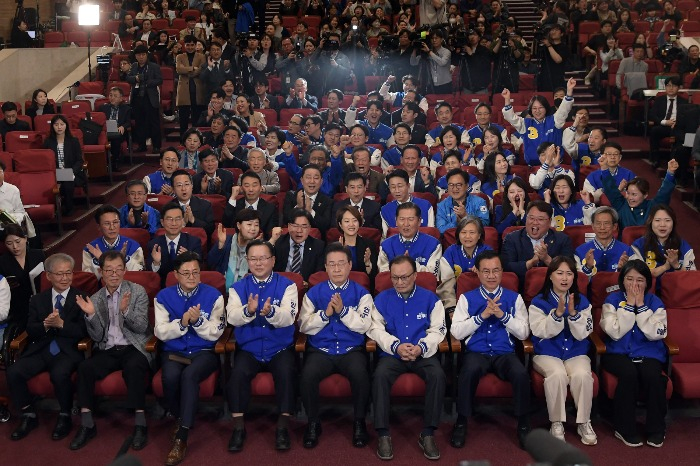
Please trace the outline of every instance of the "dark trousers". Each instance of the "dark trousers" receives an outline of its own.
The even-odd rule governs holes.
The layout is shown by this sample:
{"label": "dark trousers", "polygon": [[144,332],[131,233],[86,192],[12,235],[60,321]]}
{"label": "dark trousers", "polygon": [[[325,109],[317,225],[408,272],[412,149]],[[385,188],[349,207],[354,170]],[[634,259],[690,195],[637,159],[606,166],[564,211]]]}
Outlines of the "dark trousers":
{"label": "dark trousers", "polygon": [[152,106],[148,97],[138,95],[139,89],[132,89],[133,96],[131,104],[133,108],[133,112],[135,121],[134,134],[135,142],[143,149],[146,145],[146,140],[150,137],[152,141],[153,148],[161,148],[161,142],[160,112],[158,108]]}
{"label": "dark trousers", "polygon": [[60,193],[63,198],[63,207],[67,210],[72,210],[74,207],[74,198],[75,182],[72,181],[68,182],[60,182]]}
{"label": "dark trousers", "polygon": [[667,409],[666,390],[668,379],[662,372],[662,362],[652,358],[646,358],[638,363],[633,362],[627,355],[617,354],[608,354],[603,356],[602,363],[604,369],[617,377],[617,385],[614,397],[614,428],[624,436],[628,436],[636,433],[635,413],[637,401],[641,393],[646,393],[646,405],[647,409],[646,424],[647,434],[665,433],[666,428],[665,419]]}
{"label": "dark trousers", "polygon": [[149,371],[149,363],[145,355],[133,346],[118,348],[114,347],[106,350],[96,352],[89,358],[81,362],[78,367],[78,382],[77,386],[78,400],[80,408],[94,409],[94,389],[96,381],[103,379],[113,372],[120,370],[127,387],[127,400],[129,408],[142,411],[145,407],[146,378]]}
{"label": "dark trousers", "polygon": [[433,85],[433,93],[436,94],[447,94],[452,93],[452,82],[451,82],[441,85]]}
{"label": "dark trousers", "polygon": [[374,429],[389,429],[389,422],[391,387],[399,376],[405,373],[411,372],[417,375],[425,382],[426,388],[424,400],[424,427],[437,427],[440,422],[446,383],[446,377],[437,357],[421,358],[415,361],[405,361],[389,356],[385,356],[380,358],[374,373],[374,378],[372,386],[372,396],[375,410]]}
{"label": "dark trousers", "polygon": [[110,144],[110,151],[111,159],[113,164],[117,164],[120,160],[122,149],[122,143],[128,140],[128,132],[125,132],[125,134],[119,137],[116,137],[109,140]]}
{"label": "dark trousers", "polygon": [[302,400],[310,421],[318,421],[319,405],[319,386],[322,380],[333,374],[341,374],[350,381],[355,419],[365,419],[370,392],[370,378],[367,365],[367,357],[365,352],[360,350],[351,351],[341,355],[329,355],[315,348],[306,351],[304,366],[301,375],[300,387]]}
{"label": "dark trousers", "polygon": [[212,351],[202,351],[189,357],[192,363],[188,365],[173,361],[168,359],[170,353],[163,353],[162,362],[162,382],[164,395],[168,410],[176,417],[181,419],[181,426],[189,428],[193,426],[199,398],[199,384],[219,368],[219,361],[217,355]]}
{"label": "dark trousers", "polygon": [[260,372],[267,371],[271,373],[274,381],[275,395],[279,413],[293,413],[295,405],[295,381],[296,367],[293,348],[290,347],[277,353],[269,362],[262,362],[257,360],[252,353],[239,349],[234,356],[234,363],[227,387],[227,395],[232,413],[246,413],[251,396],[251,383],[254,377]]}
{"label": "dark trousers", "polygon": [[182,106],[178,106],[178,116],[180,127],[180,131],[182,136],[187,131],[189,127],[195,127],[196,123],[199,119],[200,115],[205,108],[205,106],[195,105],[184,105]]}
{"label": "dark trousers", "polygon": [[474,398],[481,378],[489,372],[493,372],[499,379],[509,381],[513,387],[515,410],[515,416],[521,416],[529,413],[530,392],[530,380],[526,368],[515,353],[493,356],[471,352],[466,352],[463,356],[458,378],[458,391],[457,406],[458,414],[467,417],[472,415]]}
{"label": "dark trousers", "polygon": [[650,149],[650,157],[652,161],[659,161],[659,150],[661,141],[665,138],[673,136],[673,131],[671,127],[667,126],[656,125],[652,127],[649,133]]}
{"label": "dark trousers", "polygon": [[26,357],[21,357],[7,369],[7,380],[11,396],[16,408],[20,409],[31,404],[33,400],[33,396],[30,392],[27,384],[28,380],[42,372],[48,371],[60,408],[60,413],[70,413],[73,403],[73,384],[71,377],[81,359],[80,357],[71,356],[61,352],[55,356],[50,355],[48,346],[40,352]]}

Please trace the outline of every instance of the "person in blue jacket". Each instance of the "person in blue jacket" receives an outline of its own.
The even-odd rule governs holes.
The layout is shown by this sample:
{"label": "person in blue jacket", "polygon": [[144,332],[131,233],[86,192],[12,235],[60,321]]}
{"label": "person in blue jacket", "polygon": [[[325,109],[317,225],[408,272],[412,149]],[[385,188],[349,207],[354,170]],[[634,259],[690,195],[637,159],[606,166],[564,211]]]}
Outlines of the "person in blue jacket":
{"label": "person in blue jacket", "polygon": [[478,196],[468,194],[469,186],[469,174],[458,168],[450,171],[446,176],[448,183],[448,197],[440,202],[437,206],[436,226],[442,235],[448,228],[456,228],[458,222],[467,215],[474,216],[480,219],[485,227],[490,224],[489,209],[485,200]]}
{"label": "person in blue jacket", "polygon": [[213,350],[216,342],[223,332],[226,324],[224,317],[224,298],[217,289],[200,282],[201,268],[199,255],[189,250],[177,256],[174,262],[174,269],[178,284],[159,291],[154,301],[155,315],[154,335],[163,342],[162,363],[162,382],[165,401],[168,410],[177,420],[173,443],[165,464],[177,464],[185,458],[189,431],[193,426],[199,399],[199,384],[219,368],[219,360]]}
{"label": "person in blue jacket", "polygon": [[481,187],[481,191],[492,199],[499,192],[504,192],[504,186],[516,176],[511,173],[511,167],[507,160],[506,156],[501,152],[493,152],[484,158],[484,175]]}
{"label": "person in blue jacket", "polygon": [[526,206],[530,200],[527,194],[527,187],[524,180],[518,177],[513,177],[505,186],[502,198],[502,204],[494,206],[494,225],[501,236],[509,226],[525,226],[525,220]]}
{"label": "person in blue jacket", "polygon": [[[461,169],[463,165],[462,162],[462,154],[457,150],[448,150],[443,153],[442,165],[446,168],[446,174],[455,169]],[[477,177],[470,173],[466,172],[469,179],[469,186],[466,193],[480,192],[481,184],[481,180]],[[439,199],[448,189],[447,176],[445,174],[439,178],[435,184],[438,197]]]}
{"label": "person in blue jacket", "polygon": [[652,276],[648,266],[642,260],[634,259],[627,262],[620,272],[618,281],[619,291],[610,294],[603,305],[600,326],[606,334],[606,353],[602,358],[602,368],[617,377],[617,385],[613,400],[615,437],[631,448],[643,446],[643,439],[638,432],[636,422],[637,401],[643,393],[646,406],[646,445],[659,448],[664,444],[666,429],[665,418],[667,410],[666,390],[668,378],[663,372],[667,356],[663,340],[667,335],[667,313],[663,303],[657,296],[651,293]]}
{"label": "person in blue jacket", "polygon": [[349,279],[352,266],[352,255],[349,249],[339,243],[332,243],[326,248],[325,268],[329,279],[314,286],[305,294],[300,311],[300,332],[309,336],[300,381],[301,397],[309,419],[303,439],[304,448],[312,448],[317,445],[321,431],[319,412],[319,384],[327,377],[335,373],[341,374],[349,379],[354,410],[353,441],[354,447],[365,447],[368,441],[365,419],[370,395],[370,377],[367,365],[367,355],[365,351],[365,334],[370,328],[374,303],[368,289]]}
{"label": "person in blue jacket", "polygon": [[245,252],[247,245],[254,239],[261,237],[260,222],[258,211],[246,208],[240,210],[236,215],[236,232],[231,235],[227,235],[222,223],[217,224],[217,242],[213,244],[207,256],[207,262],[211,270],[215,270],[224,275],[226,279],[226,289],[230,288],[234,283],[242,279],[249,272]]}
{"label": "person in blue jacket", "polygon": [[575,251],[575,258],[578,269],[592,279],[599,272],[615,272],[621,269],[628,260],[636,255],[630,246],[614,238],[614,234],[618,229],[619,217],[616,211],[608,206],[600,206],[592,213],[592,227],[595,237],[589,241],[579,246]]}
{"label": "person in blue jacket", "polygon": [[227,448],[232,452],[242,451],[246,435],[244,418],[251,396],[251,381],[261,371],[271,371],[275,384],[275,395],[279,414],[275,437],[275,450],[288,450],[291,446],[289,434],[289,420],[296,407],[295,390],[296,368],[293,343],[295,330],[294,324],[298,310],[298,293],[296,285],[289,279],[274,272],[275,252],[271,244],[262,240],[252,240],[245,249],[251,274],[236,282],[229,290],[229,297],[226,309],[228,322],[235,327],[234,332],[237,344],[232,371],[227,386],[227,397],[233,419],[234,429]]}
{"label": "person in blue jacket", "polygon": [[591,216],[595,208],[593,201],[593,195],[589,192],[585,191],[581,191],[581,199],[576,199],[576,193],[573,180],[567,175],[561,174],[554,177],[551,184],[551,189],[544,190],[544,200],[552,206],[554,213],[552,220],[552,227],[557,231],[564,231],[567,226],[578,225],[591,225]]}
{"label": "person in blue jacket", "polygon": [[[344,161],[343,152],[344,148],[340,146],[333,146],[330,150],[322,145],[312,145],[308,151],[308,164],[316,165],[321,171],[322,180],[320,192],[332,198],[336,193],[343,179]],[[277,158],[277,162],[283,162],[285,169],[292,179],[301,187],[302,168],[300,168],[293,153],[292,143],[286,142],[281,146],[285,154],[280,154]]]}
{"label": "person in blue jacket", "polygon": [[590,418],[593,396],[593,379],[590,360],[587,354],[590,344],[587,338],[593,330],[593,321],[590,303],[578,288],[576,263],[570,257],[560,256],[553,259],[549,264],[543,286],[539,294],[534,297],[528,311],[529,321],[535,353],[533,360],[533,368],[544,377],[544,387],[551,427],[550,434],[565,442],[565,433],[563,424],[566,420],[567,387],[569,387],[577,410],[576,416],[577,432],[585,445],[596,445],[597,437],[591,425]]}
{"label": "person in blue jacket", "polygon": [[141,180],[129,180],[125,186],[125,190],[127,197],[127,203],[120,208],[120,228],[141,228],[147,230],[152,237],[160,226],[160,212],[146,203],[148,189],[145,183]]}

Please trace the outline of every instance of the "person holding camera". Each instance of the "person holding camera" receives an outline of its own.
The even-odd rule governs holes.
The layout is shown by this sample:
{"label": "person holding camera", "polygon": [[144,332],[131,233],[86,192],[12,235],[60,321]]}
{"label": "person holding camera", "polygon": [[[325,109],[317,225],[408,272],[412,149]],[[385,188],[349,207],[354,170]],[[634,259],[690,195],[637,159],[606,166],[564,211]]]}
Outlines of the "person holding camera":
{"label": "person holding camera", "polygon": [[541,69],[537,81],[537,89],[539,92],[546,91],[551,91],[559,87],[565,86],[565,63],[570,54],[568,46],[562,42],[562,37],[565,31],[559,24],[555,24],[549,30],[545,38],[540,43],[541,47],[545,48],[541,62]]}
{"label": "person holding camera", "polygon": [[321,88],[324,93],[329,89],[343,89],[348,77],[353,71],[353,66],[350,60],[345,54],[340,51],[340,45],[341,35],[336,32],[330,32],[327,36],[323,37],[315,53],[315,63],[322,72],[325,77],[325,81]]}
{"label": "person holding camera", "polygon": [[501,26],[500,32],[500,36],[493,40],[491,44],[491,50],[497,59],[497,63],[494,70],[493,82],[497,83],[494,92],[499,92],[506,88],[511,89],[512,92],[518,92],[519,86],[519,80],[518,63],[524,59],[524,51],[520,40],[516,40],[517,36],[508,34],[505,26]]}
{"label": "person holding camera", "polygon": [[341,45],[341,50],[348,58],[351,64],[352,72],[346,77],[349,81],[354,74],[356,78],[358,94],[362,95],[367,92],[365,85],[365,75],[364,62],[368,54],[369,48],[367,38],[364,33],[364,29],[358,16],[353,16],[350,20],[350,25],[347,30],[345,38]]}
{"label": "person holding camera", "polygon": [[457,54],[453,58],[454,63],[460,67],[460,77],[461,87],[465,93],[472,94],[486,94],[489,83],[490,85],[491,64],[493,57],[493,53],[487,48],[480,44],[481,38],[480,34],[473,29],[461,34],[466,34],[466,43],[462,42],[464,36],[460,35],[459,31],[455,37],[455,46]]}
{"label": "person holding camera", "polygon": [[300,50],[296,50],[293,41],[288,37],[284,37],[281,42],[281,49],[278,57],[276,61],[276,69],[280,76],[282,82],[281,85],[281,92],[283,96],[287,96],[290,90],[300,75],[298,65],[298,61],[301,57],[301,53]]}
{"label": "person holding camera", "polygon": [[161,132],[159,112],[160,106],[159,86],[163,83],[160,67],[158,64],[148,60],[148,48],[144,45],[140,45],[134,50],[136,61],[132,66],[125,80],[131,85],[130,103],[134,111],[135,123],[134,138],[141,150],[145,150],[148,137],[152,139],[153,152],[159,152],[161,144]]}
{"label": "person holding camera", "polygon": [[449,94],[452,90],[452,77],[450,69],[451,65],[451,52],[447,48],[443,47],[444,37],[443,31],[438,29],[430,32],[430,47],[427,42],[422,42],[421,51],[420,55],[416,55],[416,48],[412,53],[409,63],[413,66],[417,66],[422,60],[427,60],[429,65],[430,83],[426,85],[428,90],[433,89],[430,93],[439,94]]}

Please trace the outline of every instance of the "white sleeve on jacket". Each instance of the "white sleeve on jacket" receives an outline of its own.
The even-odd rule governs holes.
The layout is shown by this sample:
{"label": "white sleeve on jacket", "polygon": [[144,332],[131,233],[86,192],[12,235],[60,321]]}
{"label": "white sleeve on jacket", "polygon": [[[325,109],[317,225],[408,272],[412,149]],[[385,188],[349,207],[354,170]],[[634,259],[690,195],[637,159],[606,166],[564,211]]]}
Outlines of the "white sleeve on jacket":
{"label": "white sleeve on jacket", "polygon": [[646,306],[643,306],[636,315],[636,322],[639,328],[648,340],[655,341],[660,340],[666,337],[667,333],[667,313],[665,308],[661,307],[653,311]]}
{"label": "white sleeve on jacket", "polygon": [[529,324],[533,336],[543,339],[550,339],[555,337],[563,331],[565,327],[564,320],[567,314],[565,313],[562,317],[558,317],[555,312],[555,309],[542,309],[532,304],[529,306]]}
{"label": "white sleeve on jacket", "polygon": [[199,320],[191,325],[197,334],[202,338],[209,341],[216,341],[222,334],[225,328],[224,317],[224,301],[223,296],[219,296],[215,302],[208,319],[206,319],[200,316]]}
{"label": "white sleeve on jacket", "polygon": [[189,326],[185,327],[181,327],[181,319],[170,320],[169,313],[156,297],[154,301],[155,319],[154,334],[159,340],[166,341],[178,338],[186,334],[189,330]]}
{"label": "white sleeve on jacket", "polygon": [[632,329],[635,323],[635,314],[631,307],[631,306],[616,308],[613,304],[605,303],[602,307],[602,315],[600,323],[601,327],[606,334],[616,341],[620,339]]}
{"label": "white sleeve on jacket", "polygon": [[372,311],[374,307],[374,303],[372,298],[368,292],[360,300],[356,309],[351,310],[346,306],[340,317],[342,323],[346,325],[350,330],[360,334],[365,334],[369,331],[372,321]]}
{"label": "white sleeve on jacket", "polygon": [[569,322],[569,327],[573,337],[580,341],[581,341],[588,337],[593,332],[593,327],[591,305],[589,304],[586,308],[578,312],[572,319],[567,312],[566,316]]}
{"label": "white sleeve on jacket", "polygon": [[308,296],[308,294],[306,294],[303,299],[300,311],[299,322],[299,332],[309,335],[315,335],[325,327],[329,321],[326,317],[325,320],[321,315],[321,313],[325,314],[325,309],[316,309],[315,305]]}
{"label": "white sleeve on jacket", "polygon": [[521,295],[518,295],[515,305],[515,315],[510,318],[505,324],[506,330],[518,339],[523,340],[529,336],[530,332],[528,321],[528,313]]}
{"label": "white sleeve on jacket", "polygon": [[479,315],[477,321],[476,316],[471,316],[469,312],[469,303],[464,294],[458,298],[457,304],[452,319],[450,333],[458,340],[463,341],[472,335],[480,326],[482,321]]}
{"label": "white sleeve on jacket", "polygon": [[430,357],[437,353],[440,344],[444,339],[446,335],[445,310],[442,303],[440,300],[436,301],[434,306],[430,313],[430,326],[426,332],[426,336],[420,339],[417,344],[423,348],[423,357],[426,358]]}

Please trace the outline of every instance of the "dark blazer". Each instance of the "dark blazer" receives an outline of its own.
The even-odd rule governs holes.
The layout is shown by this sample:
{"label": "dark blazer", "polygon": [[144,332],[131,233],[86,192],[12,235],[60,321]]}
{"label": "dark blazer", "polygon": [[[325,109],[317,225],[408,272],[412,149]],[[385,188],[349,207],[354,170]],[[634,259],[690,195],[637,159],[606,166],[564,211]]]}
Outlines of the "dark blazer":
{"label": "dark blazer", "polygon": [[[345,126],[345,119],[346,111],[342,109],[338,109],[337,120],[332,121],[341,126],[341,128]],[[329,111],[330,110],[326,109],[318,113],[318,114],[322,120],[322,125],[324,128],[329,124],[328,119]]]}
{"label": "dark blazer", "polygon": [[286,101],[286,99],[283,104],[283,108],[289,108],[294,109],[307,108],[311,109],[315,112],[319,111],[318,110],[318,97],[314,96],[307,93],[306,96],[306,105],[302,105],[301,99],[295,97],[288,106]]}
{"label": "dark blazer", "polygon": [[20,120],[16,120],[15,124],[9,126],[4,119],[0,119],[0,134],[4,139],[6,134],[9,132],[18,131],[31,131],[31,127],[26,121]]}
{"label": "dark blazer", "polygon": [[86,294],[76,288],[70,287],[61,313],[64,323],[63,328],[45,330],[43,322],[46,317],[53,312],[52,293],[51,289],[39,293],[31,298],[29,304],[28,320],[26,330],[29,336],[30,343],[21,356],[26,357],[39,353],[50,345],[51,341],[56,340],[62,352],[76,360],[83,359],[83,354],[78,350],[77,345],[79,341],[88,336],[82,311],[76,303],[77,294],[87,299]]}
{"label": "dark blazer", "polygon": [[[169,249],[167,243],[167,239],[165,235],[161,235],[150,240],[147,246],[146,261],[146,270],[153,271],[151,254],[155,245],[159,245],[161,252],[161,263],[158,272],[161,278],[161,286],[164,287],[166,278],[169,272],[173,271],[173,264],[169,255]],[[189,251],[195,252],[202,257],[202,245],[200,239],[196,237],[183,232],[180,236],[177,248],[183,247]]]}
{"label": "dark blazer", "polygon": [[193,196],[190,200],[190,206],[195,219],[194,223],[187,223],[186,226],[189,227],[203,228],[206,232],[208,237],[210,237],[214,229],[214,218],[212,205],[209,201]]}
{"label": "dark blazer", "polygon": [[[269,109],[273,109],[277,112],[279,117],[279,111],[281,107],[280,103],[277,97],[271,94],[267,93],[265,97],[269,100]],[[250,96],[250,101],[254,109],[259,109],[263,108],[262,103],[257,95]]]}
{"label": "dark blazer", "polygon": [[[26,253],[26,257],[24,267],[21,267],[13,255],[9,251],[0,256],[0,274],[6,278],[11,289],[11,297],[9,313],[7,321],[18,325],[22,331],[26,327],[27,319],[27,307],[32,296],[32,285],[29,272],[45,260],[45,255],[43,249],[35,249],[28,247]],[[35,290],[40,292],[40,280],[37,276],[34,281]]]}
{"label": "dark blazer", "polygon": [[[257,211],[260,217],[260,228],[266,238],[270,238],[271,232],[274,227],[278,226],[279,220],[278,212],[274,205],[269,203],[262,198],[258,200]],[[245,208],[245,199],[241,198],[236,201],[236,205],[232,206],[229,201],[226,204],[222,221],[225,228],[235,228],[236,224],[235,220],[238,213]]]}
{"label": "dark blazer", "polygon": [[[525,277],[527,271],[526,262],[532,258],[534,254],[532,243],[524,228],[511,233],[504,238],[501,253],[503,264],[506,271],[510,271],[516,273],[519,279],[521,289],[523,289]],[[574,258],[574,250],[570,239],[566,234],[549,229],[544,239],[548,249],[548,254],[553,258],[560,255]],[[537,266],[545,267],[544,263],[540,261]]]}
{"label": "dark blazer", "polygon": [[364,263],[364,255],[366,250],[370,249],[370,259],[372,266],[372,270],[368,275],[373,278],[378,272],[377,259],[378,261],[378,252],[374,242],[368,239],[358,236],[356,242],[356,255],[357,263],[353,262],[352,270],[355,271],[367,273]]}
{"label": "dark blazer", "polygon": [[[667,108],[668,101],[666,95],[658,97],[655,99],[649,114],[649,119],[653,121],[655,125],[660,125],[661,121],[665,119]],[[677,96],[674,104],[678,113],[678,106],[683,105],[688,103],[688,100],[682,97]]]}
{"label": "dark blazer", "polygon": [[[53,104],[49,102],[47,102],[43,110],[43,115],[54,114],[56,113],[55,108]],[[26,109],[26,115],[32,118],[33,120],[36,116],[37,108],[33,107],[30,106],[30,107]]]}
{"label": "dark blazer", "polygon": [[[75,176],[75,183],[78,185],[84,185],[86,180],[82,169],[83,161],[83,155],[79,140],[76,138],[66,138],[64,141],[64,164],[66,168],[72,168]],[[50,149],[55,153],[56,166],[58,167],[57,139],[49,138],[44,141],[44,148]]]}
{"label": "dark blazer", "polygon": [[202,180],[205,175],[204,171],[196,173],[193,177],[193,194],[219,194],[229,198],[234,182],[234,178],[232,173],[226,170],[220,168],[216,170],[215,175],[221,179],[221,183],[218,192],[201,192],[201,186]]}
{"label": "dark blazer", "polygon": [[[145,78],[144,82],[139,83],[140,86],[146,86],[146,92],[152,107],[156,108],[160,108],[160,94],[158,88],[163,82],[160,66],[156,63],[148,60],[146,67]],[[137,63],[133,63],[131,69],[126,77],[126,81],[131,85],[130,102],[133,102],[133,98],[139,92],[135,88],[136,82],[136,78],[139,68]]]}
{"label": "dark blazer", "polygon": [[[370,169],[368,175],[367,192],[376,193],[380,193],[380,187],[385,184],[385,175],[374,170]],[[346,165],[346,173],[354,172],[355,168],[353,163],[351,163]]]}
{"label": "dark blazer", "polygon": [[[401,113],[403,108],[399,108],[391,113],[391,120],[392,126],[402,122]],[[416,124],[427,126],[427,119],[426,115],[421,111],[416,118]],[[425,144],[425,140],[421,141],[416,143]]]}
{"label": "dark blazer", "polygon": [[[131,122],[132,116],[131,107],[127,104],[123,103],[118,106],[117,111],[117,126],[123,126],[125,130],[129,130],[131,126]],[[110,103],[105,103],[99,107],[98,111],[104,113],[107,119],[111,116],[112,106]]]}
{"label": "dark blazer", "polygon": [[[381,230],[382,228],[381,212],[380,211],[381,207],[378,202],[365,198],[362,203],[362,212],[364,220],[364,224],[362,226]],[[340,207],[345,206],[350,204],[350,198],[340,201],[334,202],[331,217],[334,226],[337,213]]]}
{"label": "dark blazer", "polygon": [[[303,257],[301,267],[301,274],[304,280],[308,281],[310,275],[316,272],[324,270],[325,252],[325,243],[322,241],[309,236],[304,243],[303,252]],[[275,243],[275,259],[274,271],[281,272],[286,271],[290,252],[290,238],[289,234],[284,234]]]}
{"label": "dark blazer", "polygon": [[[324,236],[331,225],[331,213],[333,200],[319,191],[312,207],[315,213],[311,226],[319,229]],[[291,222],[291,217],[297,203],[297,191],[289,190],[285,197],[283,212],[283,221],[285,224]]]}
{"label": "dark blazer", "polygon": [[425,144],[425,138],[428,132],[426,127],[423,124],[415,123],[413,128],[411,132],[411,136],[410,143],[413,144]]}

